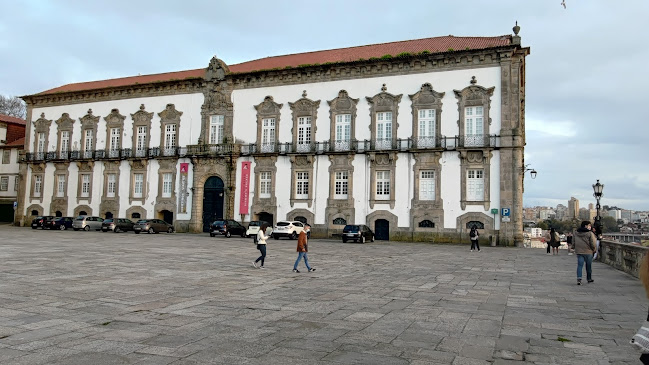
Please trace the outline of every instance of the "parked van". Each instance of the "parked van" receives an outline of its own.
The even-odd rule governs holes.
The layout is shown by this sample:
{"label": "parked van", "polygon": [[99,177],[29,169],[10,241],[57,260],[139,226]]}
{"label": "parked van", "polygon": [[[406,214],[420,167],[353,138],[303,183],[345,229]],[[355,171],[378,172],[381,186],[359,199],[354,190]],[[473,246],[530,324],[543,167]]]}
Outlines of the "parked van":
{"label": "parked van", "polygon": [[88,231],[91,230],[97,230],[97,231],[101,230],[102,226],[103,219],[99,217],[91,216],[85,216],[83,215],[76,217],[72,225],[72,226],[75,231],[82,230]]}

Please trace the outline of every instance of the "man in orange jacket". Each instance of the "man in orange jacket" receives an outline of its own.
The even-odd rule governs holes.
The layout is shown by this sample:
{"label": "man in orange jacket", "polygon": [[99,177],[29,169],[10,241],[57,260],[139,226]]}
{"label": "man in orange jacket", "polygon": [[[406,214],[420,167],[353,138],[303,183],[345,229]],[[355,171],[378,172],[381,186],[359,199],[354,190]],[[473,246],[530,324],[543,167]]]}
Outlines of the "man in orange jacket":
{"label": "man in orange jacket", "polygon": [[297,246],[298,257],[294,265],[293,272],[298,273],[300,272],[297,267],[302,257],[304,257],[304,261],[307,268],[309,272],[315,271],[315,268],[310,267],[307,254],[308,250],[308,244],[307,233],[310,229],[310,225],[305,225],[304,229],[300,233],[298,237]]}

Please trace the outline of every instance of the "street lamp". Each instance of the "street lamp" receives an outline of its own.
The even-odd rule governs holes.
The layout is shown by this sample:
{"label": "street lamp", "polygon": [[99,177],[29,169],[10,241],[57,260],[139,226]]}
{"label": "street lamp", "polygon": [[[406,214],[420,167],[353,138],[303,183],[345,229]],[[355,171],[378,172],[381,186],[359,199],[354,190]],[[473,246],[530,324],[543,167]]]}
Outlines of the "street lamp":
{"label": "street lamp", "polygon": [[527,164],[522,167],[522,172],[524,176],[525,172],[530,171],[530,176],[531,174],[532,179],[535,179],[537,174],[536,170],[528,167],[531,164]]}
{"label": "street lamp", "polygon": [[596,184],[592,185],[594,192],[593,196],[596,198],[596,210],[595,225],[596,231],[598,235],[602,233],[601,225],[600,206],[600,200],[603,195],[603,192],[604,184],[601,184],[598,179]]}

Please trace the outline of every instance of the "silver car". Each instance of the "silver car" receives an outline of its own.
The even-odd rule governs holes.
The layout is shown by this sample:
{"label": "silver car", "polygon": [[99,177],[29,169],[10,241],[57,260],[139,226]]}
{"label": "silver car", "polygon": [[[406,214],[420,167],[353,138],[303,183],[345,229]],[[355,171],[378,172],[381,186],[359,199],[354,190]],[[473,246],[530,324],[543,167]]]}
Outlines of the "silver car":
{"label": "silver car", "polygon": [[72,224],[72,228],[76,231],[81,230],[89,231],[90,230],[95,230],[99,231],[102,227],[103,218],[92,216],[85,216],[83,215],[76,217]]}

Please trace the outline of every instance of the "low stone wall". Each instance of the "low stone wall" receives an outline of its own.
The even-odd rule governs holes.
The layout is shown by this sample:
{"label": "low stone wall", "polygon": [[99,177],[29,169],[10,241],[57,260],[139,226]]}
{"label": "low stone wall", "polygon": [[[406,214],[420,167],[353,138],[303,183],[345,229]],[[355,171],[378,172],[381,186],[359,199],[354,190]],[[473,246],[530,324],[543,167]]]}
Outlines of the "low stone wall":
{"label": "low stone wall", "polygon": [[649,248],[625,243],[603,240],[600,244],[600,248],[601,254],[600,261],[632,275],[638,278],[639,268],[642,260],[645,254],[649,253]]}

